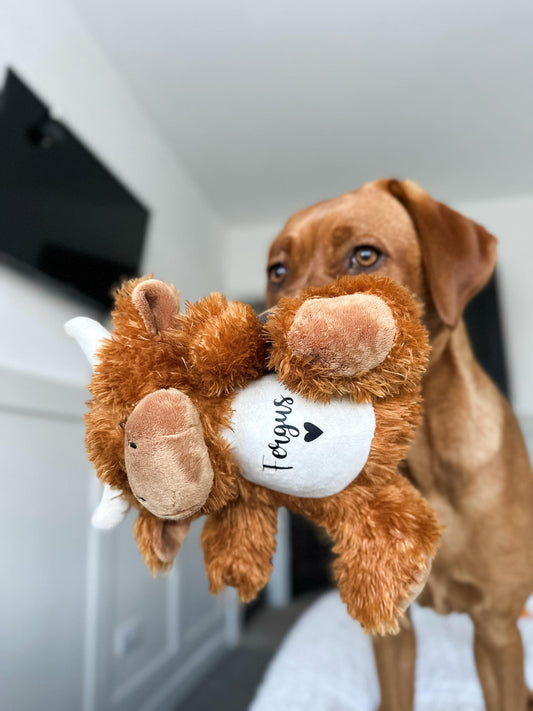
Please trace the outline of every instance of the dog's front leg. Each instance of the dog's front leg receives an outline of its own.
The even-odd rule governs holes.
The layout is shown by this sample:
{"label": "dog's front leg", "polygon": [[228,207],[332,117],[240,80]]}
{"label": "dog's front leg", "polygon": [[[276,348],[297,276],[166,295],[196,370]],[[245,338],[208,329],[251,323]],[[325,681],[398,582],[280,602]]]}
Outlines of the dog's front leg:
{"label": "dog's front leg", "polygon": [[525,711],[528,707],[528,693],[524,676],[524,660],[522,640],[515,620],[500,615],[496,612],[492,611],[474,617],[474,648],[476,665],[484,696],[487,711]]}
{"label": "dog's front leg", "polygon": [[380,686],[381,700],[379,711],[413,711],[414,701],[414,686],[416,647],[415,633],[410,619],[409,610],[400,623],[400,632],[394,636],[377,636],[373,638],[374,649],[376,664]]}

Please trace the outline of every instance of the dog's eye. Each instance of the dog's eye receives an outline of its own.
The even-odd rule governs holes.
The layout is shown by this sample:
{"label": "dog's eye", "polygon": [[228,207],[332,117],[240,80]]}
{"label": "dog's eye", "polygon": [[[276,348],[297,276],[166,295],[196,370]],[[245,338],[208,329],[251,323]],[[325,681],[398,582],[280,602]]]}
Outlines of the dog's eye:
{"label": "dog's eye", "polygon": [[271,284],[278,286],[282,284],[286,277],[288,271],[286,266],[282,263],[276,263],[269,267],[268,272],[268,277]]}
{"label": "dog's eye", "polygon": [[357,267],[368,268],[373,267],[377,262],[382,253],[375,248],[370,246],[360,246],[355,249],[351,255],[350,264],[351,268],[359,268]]}

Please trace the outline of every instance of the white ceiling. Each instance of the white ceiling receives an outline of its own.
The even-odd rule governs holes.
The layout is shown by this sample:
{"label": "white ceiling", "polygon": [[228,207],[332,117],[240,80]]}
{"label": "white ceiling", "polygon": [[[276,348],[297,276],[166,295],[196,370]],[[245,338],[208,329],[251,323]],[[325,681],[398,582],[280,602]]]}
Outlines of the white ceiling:
{"label": "white ceiling", "polygon": [[523,0],[323,0],[70,0],[138,97],[216,211],[231,225],[281,217],[312,201],[355,188],[363,182],[382,176],[413,177],[443,200],[463,200],[495,195],[530,192],[533,187],[533,1]]}

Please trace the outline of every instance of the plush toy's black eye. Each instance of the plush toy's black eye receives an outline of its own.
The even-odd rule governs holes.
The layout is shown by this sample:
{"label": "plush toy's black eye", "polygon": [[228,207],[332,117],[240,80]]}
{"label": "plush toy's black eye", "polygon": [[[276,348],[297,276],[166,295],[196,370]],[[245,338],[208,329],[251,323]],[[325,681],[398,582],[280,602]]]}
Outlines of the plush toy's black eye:
{"label": "plush toy's black eye", "polygon": [[132,448],[136,449],[137,447],[136,443],[135,442],[131,442],[130,441],[129,446]]}
{"label": "plush toy's black eye", "polygon": [[365,245],[366,246],[360,246],[354,249],[350,257],[350,268],[354,270],[368,269],[376,265],[382,254],[379,250],[374,247]]}
{"label": "plush toy's black eye", "polygon": [[287,275],[288,270],[286,265],[280,262],[272,265],[268,268],[268,278],[270,283],[274,286],[280,286],[284,281]]}

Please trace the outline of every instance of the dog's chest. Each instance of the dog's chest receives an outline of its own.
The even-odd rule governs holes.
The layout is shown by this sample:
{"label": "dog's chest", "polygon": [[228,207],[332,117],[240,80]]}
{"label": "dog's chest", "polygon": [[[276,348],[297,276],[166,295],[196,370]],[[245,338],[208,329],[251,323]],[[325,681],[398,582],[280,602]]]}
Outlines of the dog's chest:
{"label": "dog's chest", "polygon": [[309,401],[287,390],[274,375],[266,375],[238,392],[233,403],[232,429],[224,432],[225,439],[232,445],[234,455],[246,479],[276,491],[297,496],[315,498],[333,495],[341,491],[358,476],[367,461],[375,429],[374,411],[371,404],[355,404],[346,399],[333,401],[329,404]]}

